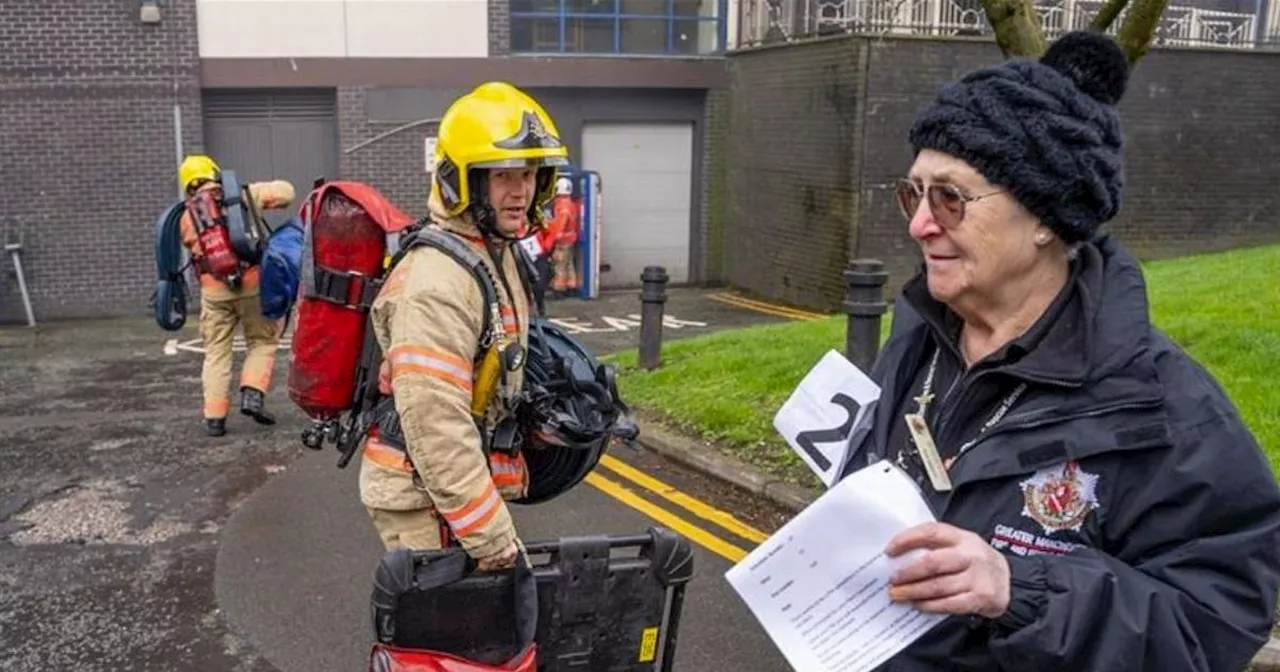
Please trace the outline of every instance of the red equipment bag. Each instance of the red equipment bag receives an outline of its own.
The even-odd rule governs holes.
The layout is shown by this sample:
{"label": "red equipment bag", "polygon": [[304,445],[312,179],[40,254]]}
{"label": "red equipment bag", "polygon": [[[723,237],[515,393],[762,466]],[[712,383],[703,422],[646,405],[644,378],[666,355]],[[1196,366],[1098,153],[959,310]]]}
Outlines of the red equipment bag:
{"label": "red equipment bag", "polygon": [[[439,614],[449,622],[420,623],[428,628],[423,641],[413,648],[389,643],[386,637],[372,646],[369,672],[537,672],[537,646],[534,641],[538,625],[539,600],[537,583],[528,556],[521,551],[513,569],[489,574],[511,576],[512,599],[455,601],[450,614]],[[429,593],[455,585],[471,576],[475,563],[463,548],[455,546],[435,551],[411,551],[403,549],[388,552],[375,573],[374,603],[376,620],[380,605],[384,616],[395,606],[381,603],[386,599],[397,601],[394,596],[413,591]],[[459,630],[458,621],[478,626]],[[387,620],[377,631],[384,633],[392,624]]]}
{"label": "red equipment bag", "polygon": [[391,236],[410,226],[415,221],[368,184],[351,181],[335,181],[317,185],[300,206],[299,217],[304,226],[305,246],[301,259],[296,324],[292,337],[288,392],[291,400],[312,419],[323,422],[334,418],[353,406],[358,366],[364,345],[368,311],[378,291]]}
{"label": "red equipment bag", "polygon": [[535,648],[531,645],[523,655],[503,665],[491,665],[478,663],[440,652],[401,648],[382,644],[374,644],[370,667],[371,672],[537,672]]}

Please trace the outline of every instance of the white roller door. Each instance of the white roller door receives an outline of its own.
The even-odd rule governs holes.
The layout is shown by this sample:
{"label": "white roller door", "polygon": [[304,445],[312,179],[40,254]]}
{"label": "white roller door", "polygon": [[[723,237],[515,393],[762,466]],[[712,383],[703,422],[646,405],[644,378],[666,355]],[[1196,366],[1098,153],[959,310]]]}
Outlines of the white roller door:
{"label": "white roller door", "polygon": [[601,287],[621,287],[638,285],[643,268],[650,265],[664,266],[673,283],[689,282],[693,147],[693,123],[586,123],[583,129],[583,168],[600,173],[602,185],[601,264],[609,269],[601,272]]}

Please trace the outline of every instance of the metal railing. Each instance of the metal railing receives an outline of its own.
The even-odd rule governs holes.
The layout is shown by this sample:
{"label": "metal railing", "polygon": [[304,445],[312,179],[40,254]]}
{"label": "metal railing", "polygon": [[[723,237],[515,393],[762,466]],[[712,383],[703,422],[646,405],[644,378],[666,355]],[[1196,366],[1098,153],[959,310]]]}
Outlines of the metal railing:
{"label": "metal railing", "polygon": [[[980,0],[739,0],[735,48],[788,42],[811,37],[836,34],[893,34],[923,36],[986,36],[992,33]],[[1245,49],[1280,49],[1280,0],[1259,3],[1255,12],[1231,12],[1186,5],[1169,5],[1162,16],[1152,46],[1196,47],[1203,46]],[[1066,32],[1086,28],[1103,5],[1103,0],[1033,0],[1040,15],[1046,36],[1051,39]],[[1123,20],[1127,8],[1114,23],[1110,32],[1114,33]]]}

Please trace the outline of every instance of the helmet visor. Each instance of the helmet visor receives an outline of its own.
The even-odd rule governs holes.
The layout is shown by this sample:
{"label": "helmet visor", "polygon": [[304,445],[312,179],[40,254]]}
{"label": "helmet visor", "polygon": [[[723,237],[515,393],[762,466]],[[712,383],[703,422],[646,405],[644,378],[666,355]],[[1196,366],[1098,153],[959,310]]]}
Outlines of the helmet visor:
{"label": "helmet visor", "polygon": [[514,158],[483,161],[471,164],[470,168],[489,169],[504,169],[550,167],[557,167],[570,165],[566,157],[550,156],[548,157],[532,157]]}

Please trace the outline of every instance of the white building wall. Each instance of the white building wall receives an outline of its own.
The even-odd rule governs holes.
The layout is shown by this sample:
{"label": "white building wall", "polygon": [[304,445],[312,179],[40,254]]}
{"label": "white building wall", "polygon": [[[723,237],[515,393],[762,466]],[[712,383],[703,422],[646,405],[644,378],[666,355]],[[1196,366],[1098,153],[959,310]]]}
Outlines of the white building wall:
{"label": "white building wall", "polygon": [[488,0],[197,0],[199,52],[201,58],[329,57],[392,57],[459,58],[488,56]]}

